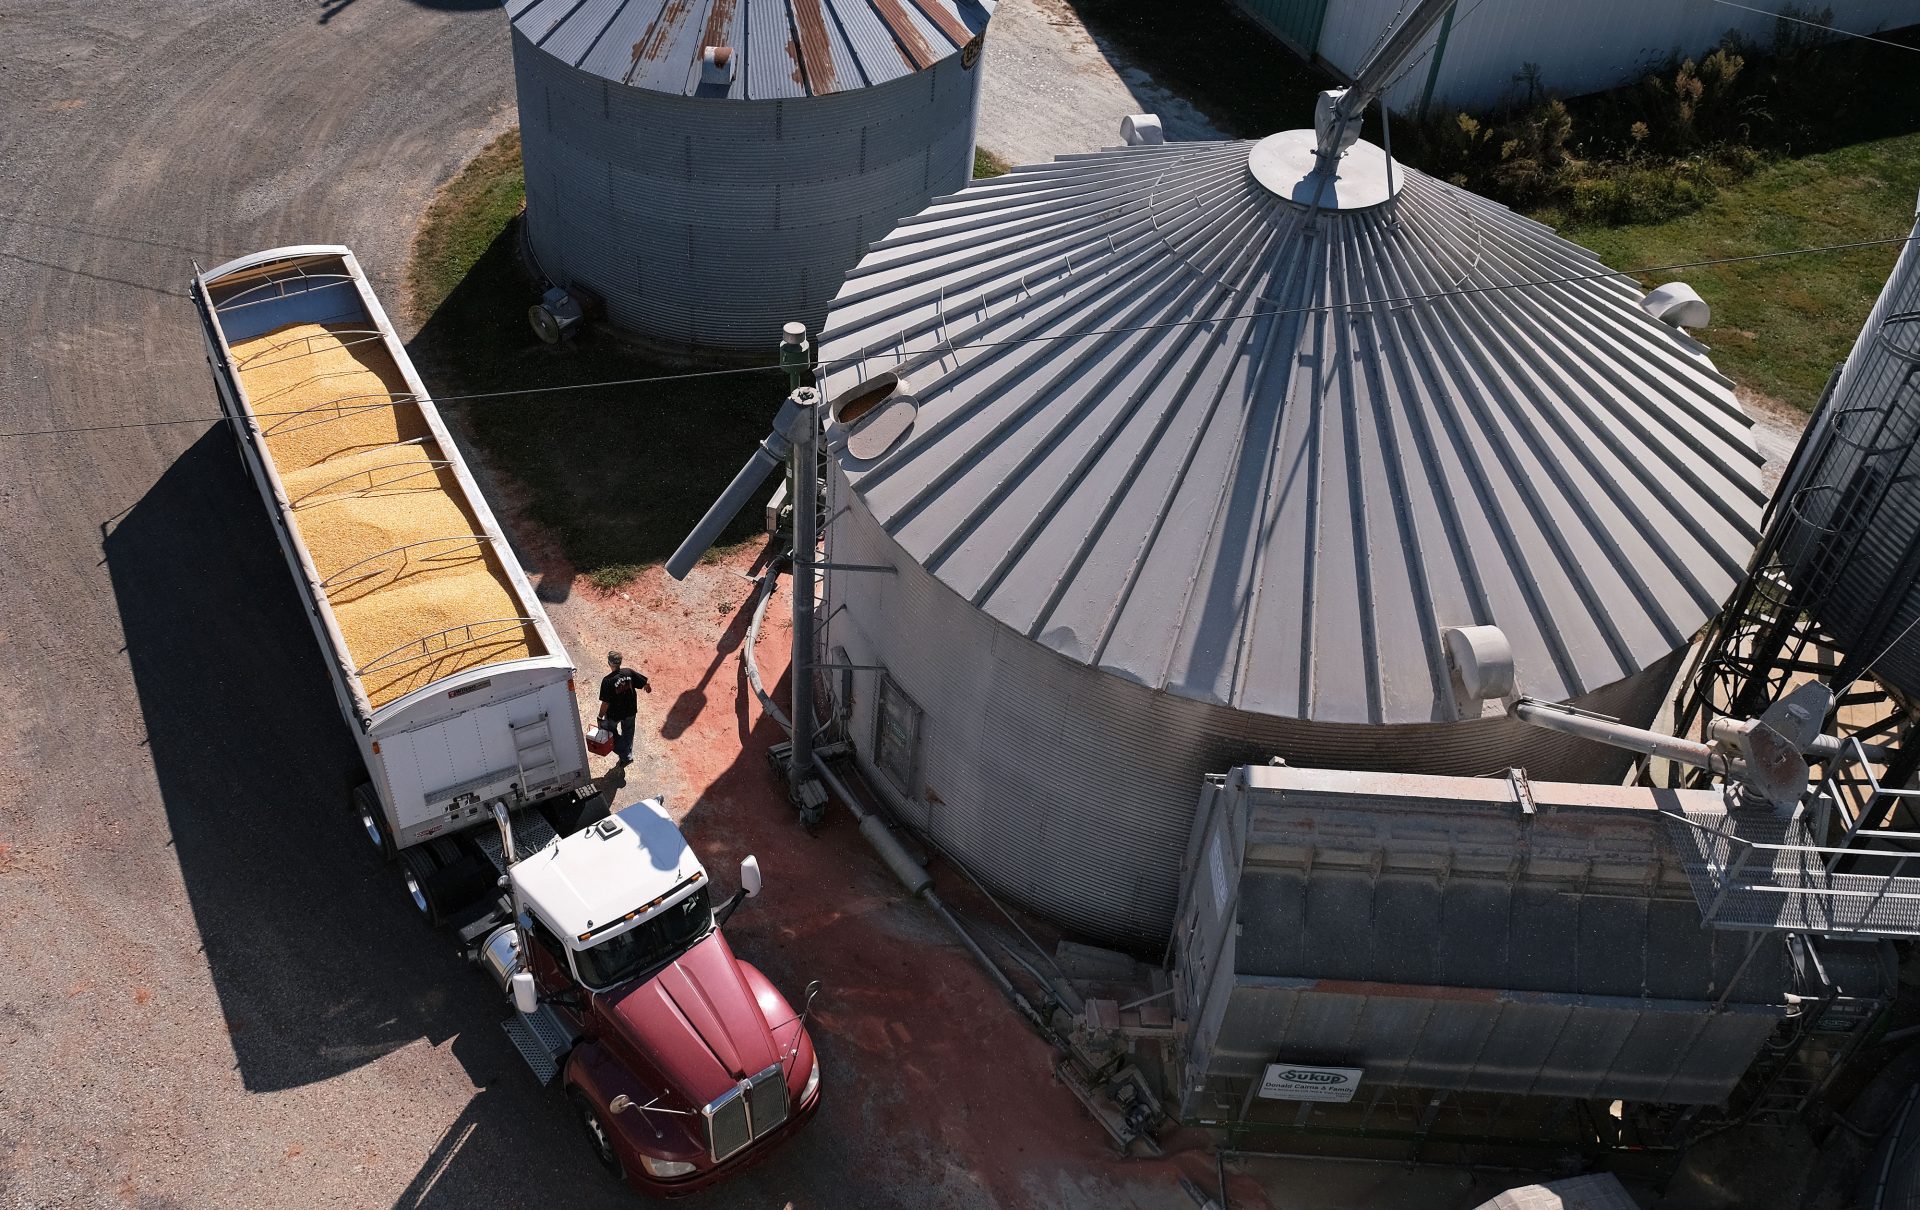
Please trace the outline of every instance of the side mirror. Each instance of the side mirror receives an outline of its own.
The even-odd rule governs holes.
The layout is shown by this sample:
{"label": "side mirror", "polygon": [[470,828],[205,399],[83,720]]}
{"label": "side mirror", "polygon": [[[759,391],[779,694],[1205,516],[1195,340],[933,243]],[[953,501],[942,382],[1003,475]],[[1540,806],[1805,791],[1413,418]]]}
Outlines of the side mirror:
{"label": "side mirror", "polygon": [[626,1094],[621,1094],[614,1097],[609,1104],[610,1113],[617,1115],[634,1107],[630,1097]]}
{"label": "side mirror", "polygon": [[756,897],[762,892],[763,880],[757,857],[749,855],[742,859],[740,866],[740,885],[748,898]]}
{"label": "side mirror", "polygon": [[538,1010],[538,993],[533,974],[524,970],[512,974],[510,981],[510,988],[515,1007],[521,1014],[530,1015]]}

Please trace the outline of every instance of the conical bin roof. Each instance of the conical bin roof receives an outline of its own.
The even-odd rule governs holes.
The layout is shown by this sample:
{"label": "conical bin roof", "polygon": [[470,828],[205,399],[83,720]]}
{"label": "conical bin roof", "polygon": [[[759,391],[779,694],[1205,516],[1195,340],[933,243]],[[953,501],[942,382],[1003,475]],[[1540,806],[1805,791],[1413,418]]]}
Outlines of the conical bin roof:
{"label": "conical bin roof", "polygon": [[[1332,722],[1407,723],[1455,718],[1442,629],[1497,624],[1513,645],[1521,690],[1571,700],[1651,667],[1683,644],[1719,605],[1750,554],[1764,497],[1749,421],[1699,343],[1643,311],[1637,287],[1543,225],[1356,144],[1331,180],[1309,181],[1313,134],[1299,130],[1261,141],[1127,147],[1024,168],[937,201],[875,245],[841,289],[820,342],[827,396],[846,410],[834,446],[851,489],[906,552],[974,606],[1060,655],[1171,693],[1270,715]],[[867,408],[895,374],[894,397],[854,421],[849,399]]]}
{"label": "conical bin roof", "polygon": [[[924,70],[956,54],[976,54],[996,0],[590,0],[506,0],[512,27],[536,46],[579,70],[631,87],[703,98],[763,100],[825,95],[872,86]],[[718,82],[702,72],[707,47],[724,47],[732,53],[733,64]]]}

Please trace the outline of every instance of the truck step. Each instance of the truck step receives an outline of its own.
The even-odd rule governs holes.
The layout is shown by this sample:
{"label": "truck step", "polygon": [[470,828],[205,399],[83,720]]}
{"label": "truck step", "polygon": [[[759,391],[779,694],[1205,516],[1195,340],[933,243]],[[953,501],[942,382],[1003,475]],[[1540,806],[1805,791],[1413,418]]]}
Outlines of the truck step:
{"label": "truck step", "polygon": [[516,1013],[502,1023],[502,1028],[543,1086],[549,1084],[558,1073],[562,1062],[572,1047],[576,1036],[573,1030],[546,1005],[541,1005],[534,1014]]}
{"label": "truck step", "polygon": [[[524,811],[515,815],[512,821],[516,851],[522,859],[540,851],[557,841],[558,837],[546,820],[536,811]],[[473,829],[471,838],[499,872],[505,873],[504,857],[497,828],[484,827]]]}

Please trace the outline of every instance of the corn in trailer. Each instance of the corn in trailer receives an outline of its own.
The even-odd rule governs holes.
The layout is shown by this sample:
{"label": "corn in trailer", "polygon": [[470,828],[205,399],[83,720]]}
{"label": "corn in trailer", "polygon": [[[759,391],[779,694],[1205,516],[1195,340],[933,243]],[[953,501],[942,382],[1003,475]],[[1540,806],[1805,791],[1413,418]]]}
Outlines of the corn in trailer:
{"label": "corn in trailer", "polygon": [[353,795],[368,835],[385,853],[401,853],[418,907],[432,916],[445,914],[439,898],[462,898],[487,876],[475,847],[497,866],[499,839],[491,829],[460,835],[489,821],[490,805],[567,811],[569,827],[592,786],[573,691],[574,668],[354,255],[344,246],[278,247],[197,274],[193,291],[222,408],[237,440],[242,461],[265,502],[369,777]]}

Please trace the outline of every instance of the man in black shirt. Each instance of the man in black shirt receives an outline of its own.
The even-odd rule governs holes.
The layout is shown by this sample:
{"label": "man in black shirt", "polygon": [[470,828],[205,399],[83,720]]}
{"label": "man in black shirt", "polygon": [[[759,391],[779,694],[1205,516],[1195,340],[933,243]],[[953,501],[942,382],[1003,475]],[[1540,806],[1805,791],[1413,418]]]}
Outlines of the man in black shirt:
{"label": "man in black shirt", "polygon": [[651,687],[647,677],[637,672],[623,668],[621,652],[609,651],[607,658],[610,671],[601,681],[599,696],[599,723],[614,731],[613,745],[619,767],[631,763],[637,709],[637,692],[643,690],[650,693]]}

